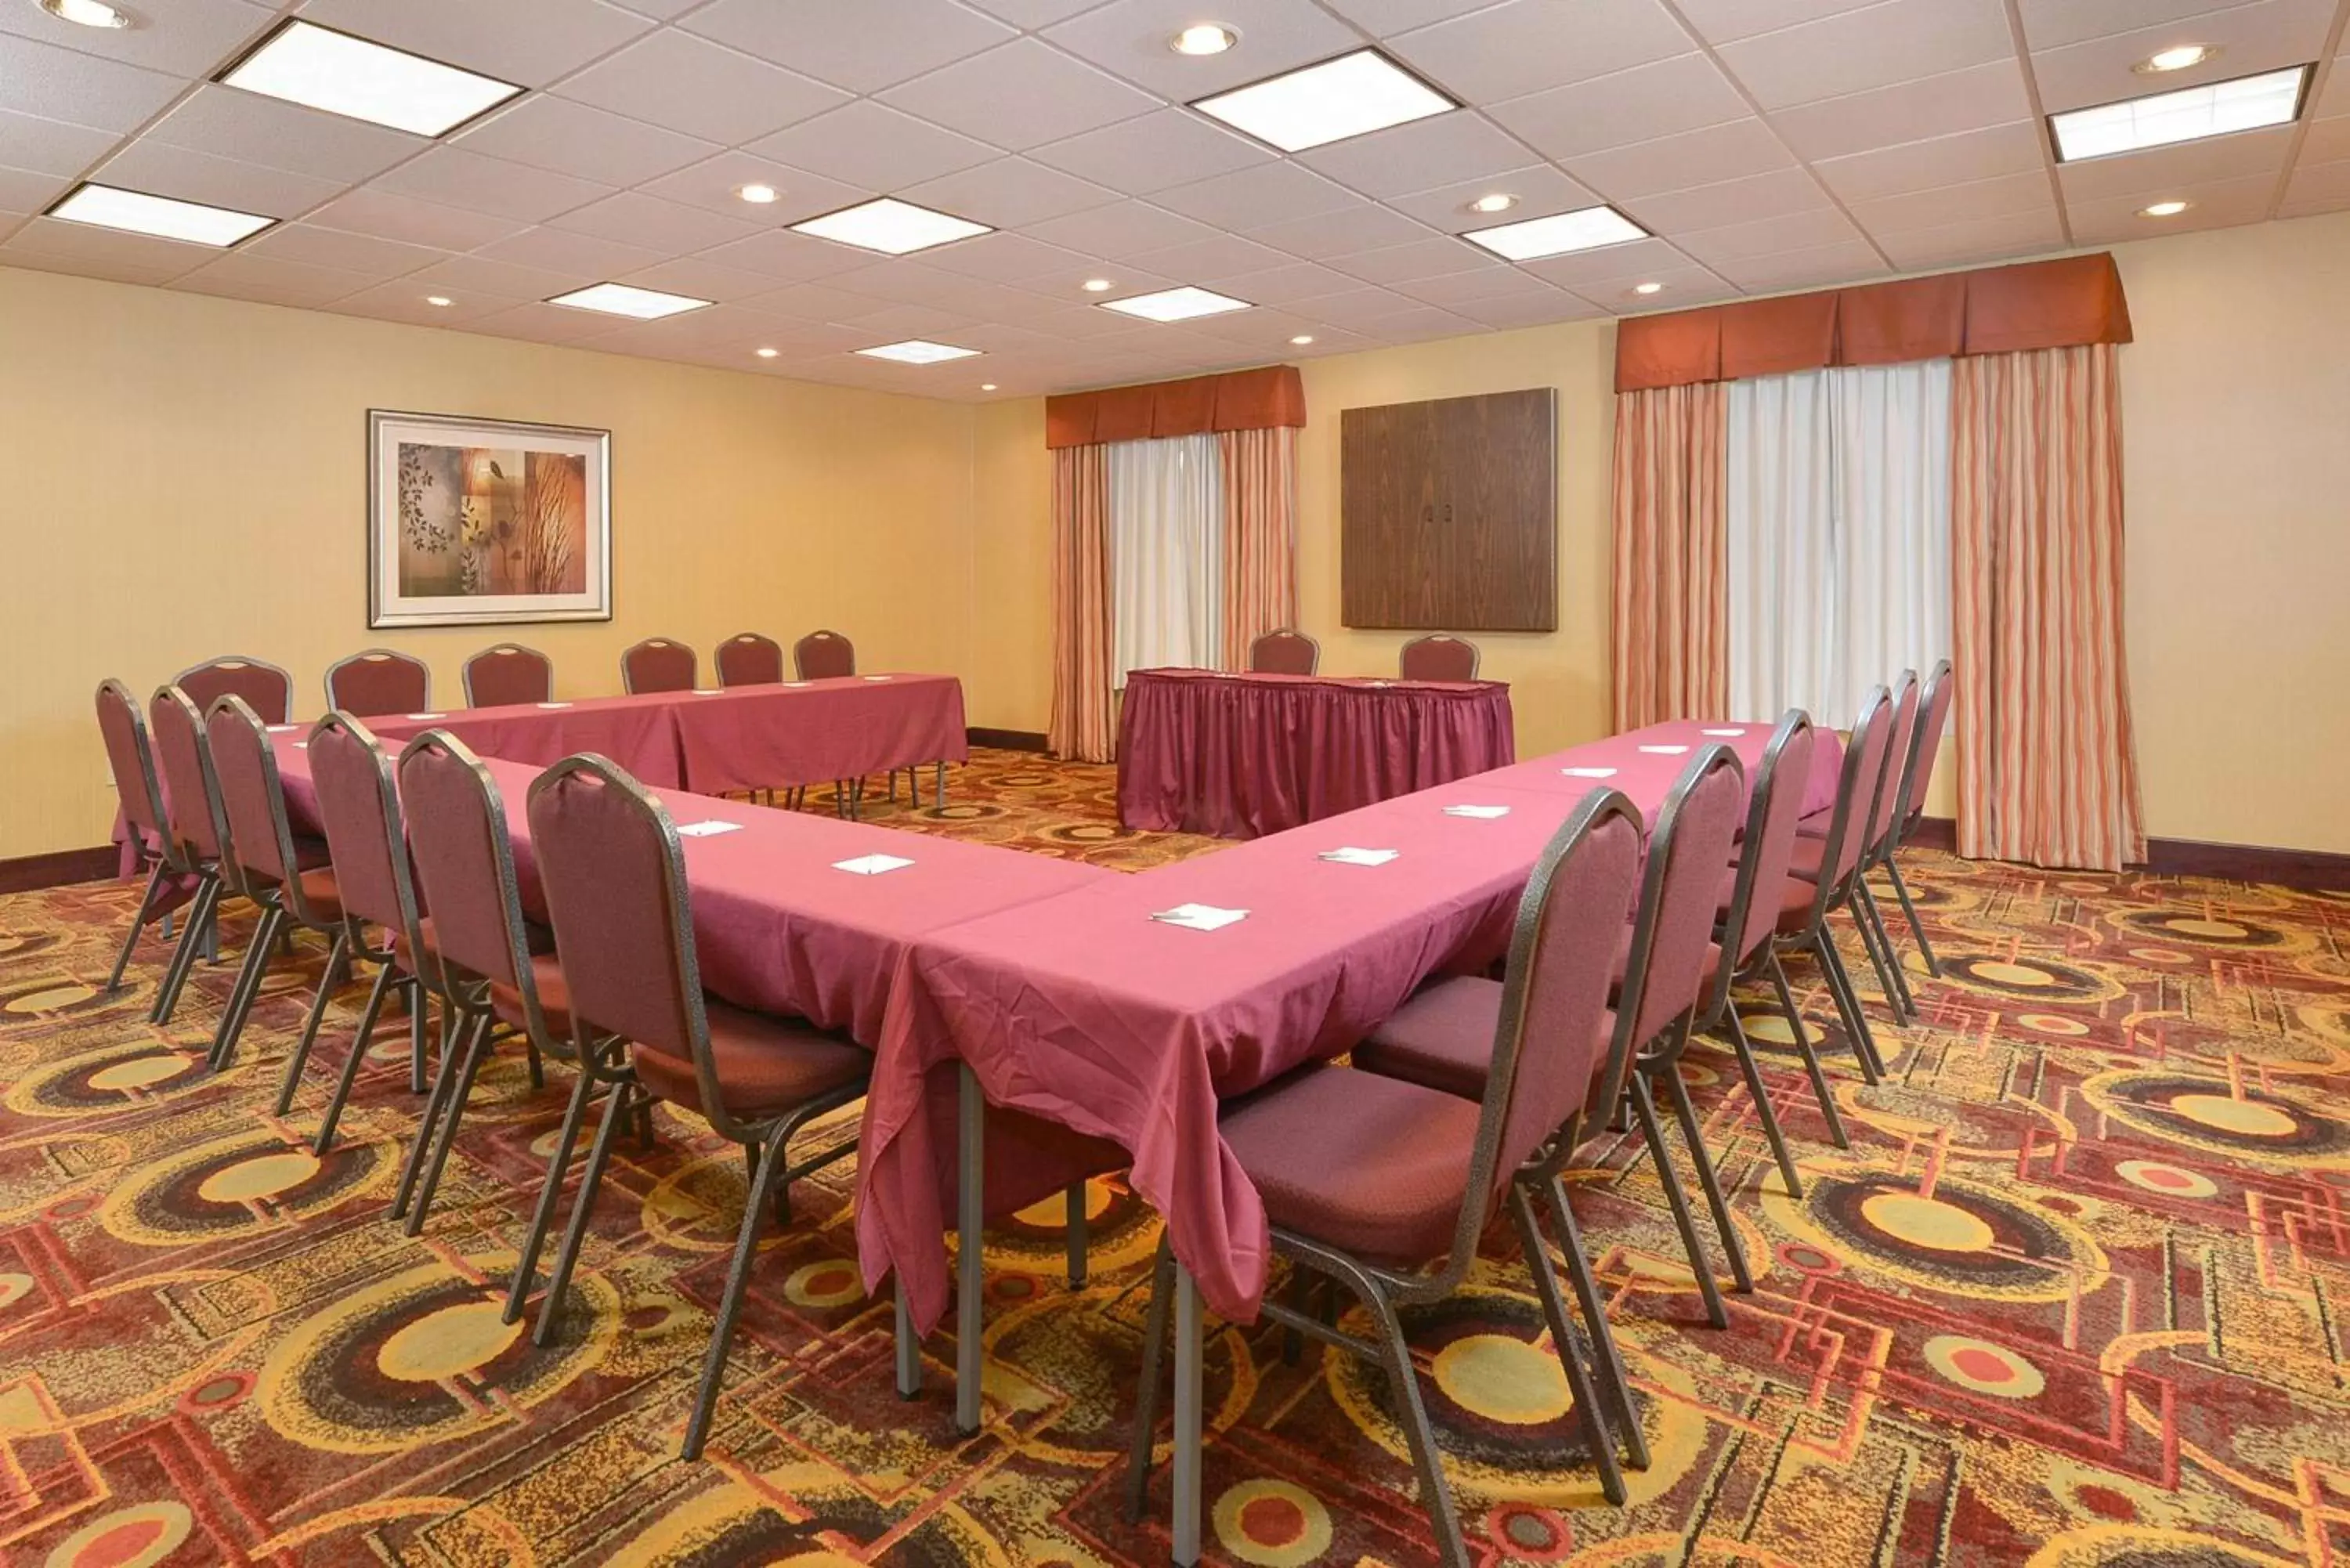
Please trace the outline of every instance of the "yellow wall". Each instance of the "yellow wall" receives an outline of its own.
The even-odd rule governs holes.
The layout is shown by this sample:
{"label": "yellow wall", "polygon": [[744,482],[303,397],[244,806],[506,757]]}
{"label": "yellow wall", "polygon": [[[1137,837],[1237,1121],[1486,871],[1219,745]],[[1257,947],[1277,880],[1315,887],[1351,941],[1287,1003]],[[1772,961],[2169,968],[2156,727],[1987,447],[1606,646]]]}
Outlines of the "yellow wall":
{"label": "yellow wall", "polygon": [[[7,545],[0,616],[0,758],[5,761],[0,858],[100,843],[115,805],[89,703],[99,679],[117,675],[140,694],[196,659],[233,649],[274,660],[295,674],[297,712],[317,712],[328,662],[380,642],[432,662],[436,701],[460,701],[459,666],[470,651],[508,636],[548,651],[567,694],[616,692],[619,649],[645,635],[674,635],[709,651],[725,634],[759,628],[785,642],[820,625],[849,634],[868,669],[960,669],[970,610],[973,411],[969,407],[23,271],[0,270],[0,522]],[[365,622],[366,411],[370,406],[604,427],[612,431],[616,618],[611,623],[371,632]]]}

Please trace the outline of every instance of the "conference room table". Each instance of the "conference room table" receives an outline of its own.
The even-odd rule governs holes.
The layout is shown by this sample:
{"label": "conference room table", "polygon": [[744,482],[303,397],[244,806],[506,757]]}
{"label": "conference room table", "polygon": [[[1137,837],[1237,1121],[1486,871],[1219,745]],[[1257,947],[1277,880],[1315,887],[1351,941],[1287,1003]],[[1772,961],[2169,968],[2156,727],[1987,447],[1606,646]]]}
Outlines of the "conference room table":
{"label": "conference room table", "polygon": [[1159,669],[1130,671],[1123,700],[1118,746],[1118,805],[1121,823],[1129,827],[1243,838],[1263,836],[1506,764],[1514,757],[1513,721],[1506,682],[1450,682]]}

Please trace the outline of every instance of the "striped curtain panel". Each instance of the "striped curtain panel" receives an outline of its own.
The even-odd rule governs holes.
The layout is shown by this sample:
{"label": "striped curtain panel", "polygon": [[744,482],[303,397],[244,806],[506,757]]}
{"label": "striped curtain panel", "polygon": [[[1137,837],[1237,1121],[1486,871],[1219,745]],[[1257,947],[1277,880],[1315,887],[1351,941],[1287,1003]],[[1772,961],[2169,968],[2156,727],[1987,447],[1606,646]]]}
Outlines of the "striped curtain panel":
{"label": "striped curtain panel", "polygon": [[1056,757],[1085,762],[1109,762],[1115,755],[1109,528],[1109,469],[1107,445],[1094,444],[1055,449],[1053,487],[1054,540],[1054,685],[1049,744]]}
{"label": "striped curtain panel", "polygon": [[1223,596],[1222,669],[1245,670],[1254,639],[1269,631],[1295,626],[1298,610],[1295,558],[1296,516],[1296,428],[1285,426],[1226,431],[1219,435],[1222,459]]}
{"label": "striped curtain panel", "polygon": [[1627,391],[1617,396],[1613,471],[1614,722],[1617,732],[1672,719],[1726,718],[1728,679],[1725,386],[1718,381]]}
{"label": "striped curtain panel", "polygon": [[1957,847],[1962,856],[2109,871],[2144,858],[2145,840],[2124,658],[2122,454],[2117,349],[2100,345],[1961,357],[1956,365],[1952,401],[1954,664],[1960,788]]}

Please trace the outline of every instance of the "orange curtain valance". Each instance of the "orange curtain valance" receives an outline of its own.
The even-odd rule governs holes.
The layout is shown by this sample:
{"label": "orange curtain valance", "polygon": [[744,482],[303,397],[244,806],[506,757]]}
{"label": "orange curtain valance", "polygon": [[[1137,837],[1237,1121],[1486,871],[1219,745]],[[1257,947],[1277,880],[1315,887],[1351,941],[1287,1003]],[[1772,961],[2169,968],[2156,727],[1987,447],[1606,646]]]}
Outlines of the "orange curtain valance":
{"label": "orange curtain valance", "polygon": [[1047,449],[1245,430],[1303,426],[1306,422],[1302,379],[1295,366],[1279,366],[1191,379],[1049,397],[1045,402]]}
{"label": "orange curtain valance", "polygon": [[2110,254],[2100,254],[1711,306],[1618,322],[1616,389],[1620,392],[1837,366],[1884,364],[1934,358],[2132,341],[2131,326],[2120,279]]}

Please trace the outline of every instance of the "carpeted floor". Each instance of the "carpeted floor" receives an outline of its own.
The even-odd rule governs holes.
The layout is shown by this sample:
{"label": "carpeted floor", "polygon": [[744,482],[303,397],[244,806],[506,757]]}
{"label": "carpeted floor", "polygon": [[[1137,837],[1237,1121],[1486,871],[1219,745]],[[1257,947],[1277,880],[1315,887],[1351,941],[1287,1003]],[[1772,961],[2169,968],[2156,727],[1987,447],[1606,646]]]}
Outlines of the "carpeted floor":
{"label": "carpeted floor", "polygon": [[[307,1154],[327,1075],[317,1070],[287,1125],[267,1111],[317,958],[272,985],[234,1066],[205,1077],[201,1055],[229,975],[202,971],[171,1032],[144,1024],[159,948],[115,998],[98,994],[134,895],[99,885],[0,901],[0,1562],[27,1565],[987,1563],[1086,1565],[1166,1561],[1161,1529],[1126,1525],[1118,1502],[1152,1220],[1111,1182],[1095,1184],[1093,1282],[1073,1293],[1062,1280],[1058,1202],[990,1235],[988,1429],[960,1443],[950,1428],[951,1337],[932,1339],[930,1397],[904,1405],[891,1394],[889,1311],[857,1288],[845,1164],[799,1191],[801,1223],[763,1256],[707,1462],[673,1458],[742,1195],[740,1154],[665,1112],[658,1153],[619,1156],[560,1343],[543,1352],[497,1323],[497,1305],[566,1085],[531,1094],[518,1061],[488,1073],[428,1234],[405,1241],[383,1213],[414,1113],[396,1020],[327,1160]],[[1895,1070],[1879,1090],[1839,1076],[1852,1152],[1829,1147],[1779,1025],[1754,1015],[1806,1181],[1801,1202],[1783,1194],[1726,1054],[1701,1051],[1688,1067],[1761,1279],[1723,1332],[1703,1328],[1650,1166],[1602,1145],[1575,1199],[1646,1404],[1654,1461],[1618,1511],[1559,1456],[1573,1420],[1524,1277],[1502,1234],[1469,1293],[1409,1324],[1476,1552],[1492,1563],[2171,1568],[2350,1560],[2350,898],[2207,882],[2057,875],[1918,853],[1910,859],[1948,977],[1916,977],[1924,1024],[1879,1032]],[[1431,1554],[1382,1378],[1316,1349],[1288,1369],[1263,1330],[1215,1332],[1209,1367],[1211,1539],[1219,1560],[1269,1567],[1421,1563]],[[957,773],[945,811],[881,810],[896,825],[1135,868],[1213,846],[1117,828],[1108,772],[993,752]],[[322,1055],[338,1063],[357,993],[333,1013]]]}

